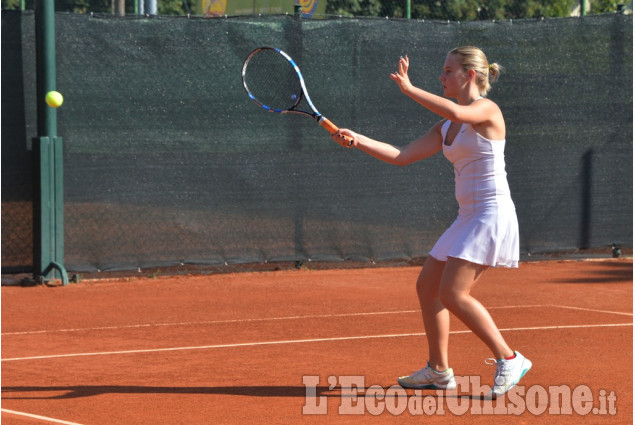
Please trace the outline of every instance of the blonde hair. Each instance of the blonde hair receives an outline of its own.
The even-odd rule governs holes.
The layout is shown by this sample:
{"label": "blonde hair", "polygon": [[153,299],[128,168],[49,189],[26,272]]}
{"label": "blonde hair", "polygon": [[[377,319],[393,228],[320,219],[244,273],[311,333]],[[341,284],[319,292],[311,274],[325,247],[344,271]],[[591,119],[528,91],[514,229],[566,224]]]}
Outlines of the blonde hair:
{"label": "blonde hair", "polygon": [[504,68],[497,63],[488,64],[487,58],[480,48],[472,46],[462,46],[452,50],[448,53],[458,56],[458,61],[466,72],[470,70],[474,70],[477,85],[481,96],[486,96],[491,89],[491,83],[495,82],[499,77]]}

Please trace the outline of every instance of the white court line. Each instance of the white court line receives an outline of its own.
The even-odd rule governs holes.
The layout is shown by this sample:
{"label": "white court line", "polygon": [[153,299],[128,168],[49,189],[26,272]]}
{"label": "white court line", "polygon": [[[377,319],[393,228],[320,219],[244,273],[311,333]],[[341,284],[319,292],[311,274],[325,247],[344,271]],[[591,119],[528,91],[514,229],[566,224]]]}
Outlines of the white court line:
{"label": "white court line", "polygon": [[565,309],[570,309],[584,311],[597,312],[611,314],[620,315],[633,316],[633,313],[623,312],[609,311],[605,310],[593,309],[585,308],[570,306],[558,305],[554,305],[554,307],[557,307]]}
{"label": "white court line", "polygon": [[20,335],[37,334],[59,332],[76,332],[100,330],[112,330],[151,327],[184,326],[225,324],[257,322],[308,319],[331,318],[344,317],[367,316],[378,315],[401,314],[420,312],[420,310],[406,310],[404,311],[369,312],[363,313],[346,313],[318,315],[303,315],[265,318],[233,319],[211,321],[189,322],[174,322],[151,324],[144,324],[83,328],[77,328],[50,330],[15,332],[2,333],[1,336],[16,335]]}
{"label": "white court line", "polygon": [[[198,346],[175,347],[151,349],[128,350],[104,352],[96,352],[64,354],[0,359],[1,362],[28,360],[50,359],[76,357],[99,356],[125,354],[154,353],[162,352],[213,349],[243,347],[250,347],[272,345],[294,344],[318,342],[346,341],[368,339],[391,338],[395,338],[419,336],[425,336],[427,333],[406,333],[404,334],[392,334],[338,337],[307,339],[256,342],[225,344]],[[633,323],[616,323],[614,324],[572,325],[560,325],[536,327],[510,328],[499,329],[501,332],[506,331],[519,331],[542,330],[592,328],[603,327],[618,327],[633,326]],[[470,329],[461,331],[451,331],[450,334],[460,334],[471,333]]]}
{"label": "white court line", "polygon": [[[280,317],[262,318],[238,319],[232,319],[212,321],[188,322],[174,322],[150,324],[144,324],[80,328],[75,328],[31,331],[11,332],[0,333],[1,336],[24,335],[45,334],[59,332],[81,332],[107,330],[134,329],[157,327],[182,326],[197,326],[223,324],[275,321],[292,320],[317,319],[345,317],[376,316],[383,315],[420,313],[420,310],[403,310],[399,311],[330,314],[318,315],[301,315]],[[531,308],[542,308],[549,307],[587,311],[597,312],[611,314],[633,316],[633,313],[591,309],[569,306],[548,304],[544,305],[519,305],[505,306],[485,307],[489,310],[498,309]]]}
{"label": "white court line", "polygon": [[[1,336],[21,335],[42,334],[58,332],[80,332],[106,330],[130,329],[156,327],[181,326],[192,326],[241,323],[291,320],[333,318],[344,317],[375,316],[380,315],[403,314],[420,313],[420,310],[404,310],[400,311],[371,312],[359,313],[349,313],[314,315],[301,315],[280,317],[262,318],[238,319],[232,319],[212,321],[188,322],[174,322],[151,324],[144,324],[80,328],[75,328],[48,330],[13,332],[6,332],[1,334]],[[488,307],[488,309],[527,308],[531,308],[552,307],[552,305],[523,305],[519,306],[510,306]]]}
{"label": "white court line", "polygon": [[1,408],[0,411],[10,414],[41,420],[49,422],[58,424],[73,425],[83,425],[74,422],[70,422],[43,416],[36,415],[23,412],[16,411],[3,408]]}

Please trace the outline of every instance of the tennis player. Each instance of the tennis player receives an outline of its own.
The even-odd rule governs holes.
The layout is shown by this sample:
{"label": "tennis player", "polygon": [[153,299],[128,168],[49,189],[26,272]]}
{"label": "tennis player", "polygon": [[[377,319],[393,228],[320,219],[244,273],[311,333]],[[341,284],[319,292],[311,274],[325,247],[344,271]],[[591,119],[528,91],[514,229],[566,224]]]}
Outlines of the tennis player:
{"label": "tennis player", "polygon": [[403,147],[399,147],[375,140],[347,129],[342,129],[332,137],[343,146],[348,146],[342,135],[353,138],[352,146],[388,163],[404,166],[429,157],[442,150],[446,158],[454,164],[455,195],[459,205],[458,217],[443,234],[434,246],[425,262],[417,281],[417,291],[429,347],[428,365],[410,376],[399,377],[399,384],[407,388],[454,389],[456,385],[453,370],[449,367],[448,352],[450,312],[458,317],[478,337],[489,347],[495,357],[485,361],[496,366],[494,382],[489,397],[502,396],[518,382],[531,367],[531,362],[518,352],[510,348],[484,306],[471,295],[471,290],[489,267],[518,267],[519,251],[519,235],[517,218],[506,176],[504,156],[506,129],[503,115],[497,104],[485,97],[502,69],[497,63],[489,64],[485,55],[479,48],[467,46],[454,49],[447,54],[440,79],[445,97],[438,96],[412,85],[408,75],[409,61],[408,56],[400,58],[397,71],[389,76],[404,94],[443,118],[424,135]]}

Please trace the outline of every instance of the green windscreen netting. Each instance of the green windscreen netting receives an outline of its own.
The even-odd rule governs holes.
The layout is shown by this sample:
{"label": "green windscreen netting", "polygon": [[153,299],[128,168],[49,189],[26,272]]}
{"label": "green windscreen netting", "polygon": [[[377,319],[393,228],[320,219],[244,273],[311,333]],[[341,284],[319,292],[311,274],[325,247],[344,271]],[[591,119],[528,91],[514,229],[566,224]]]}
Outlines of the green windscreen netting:
{"label": "green windscreen netting", "polygon": [[[506,70],[489,96],[501,106],[507,121],[506,169],[519,218],[522,254],[632,243],[632,16],[608,15],[569,19],[455,23],[378,19],[302,20],[289,16],[206,19],[168,18],[121,19],[57,13],[57,88],[66,98],[58,113],[58,135],[64,139],[65,207],[65,264],[70,271],[120,270],[188,264],[203,265],[242,264],[285,261],[382,261],[423,257],[457,214],[451,165],[441,154],[404,168],[387,165],[359,151],[340,148],[318,124],[302,116],[269,114],[250,102],[239,77],[244,58],[257,46],[276,46],[290,54],[300,66],[315,106],[336,124],[400,146],[421,135],[440,118],[403,96],[389,77],[401,54],[410,56],[412,82],[441,95],[439,77],[446,53],[457,45],[478,45]],[[2,64],[2,268],[28,266],[30,243],[13,256],[8,252],[25,233],[15,227],[23,213],[10,214],[12,206],[29,205],[31,194],[13,189],[26,167],[31,138],[35,136],[35,74],[33,14],[3,13]],[[20,59],[7,65],[6,55]],[[19,118],[5,122],[6,113]]]}

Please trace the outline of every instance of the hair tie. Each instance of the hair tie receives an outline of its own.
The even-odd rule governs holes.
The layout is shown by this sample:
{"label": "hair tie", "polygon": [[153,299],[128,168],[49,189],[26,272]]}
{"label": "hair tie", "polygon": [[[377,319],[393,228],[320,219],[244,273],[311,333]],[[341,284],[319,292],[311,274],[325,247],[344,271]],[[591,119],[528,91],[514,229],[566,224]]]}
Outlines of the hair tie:
{"label": "hair tie", "polygon": [[489,68],[490,74],[493,70],[493,64],[489,64]]}

